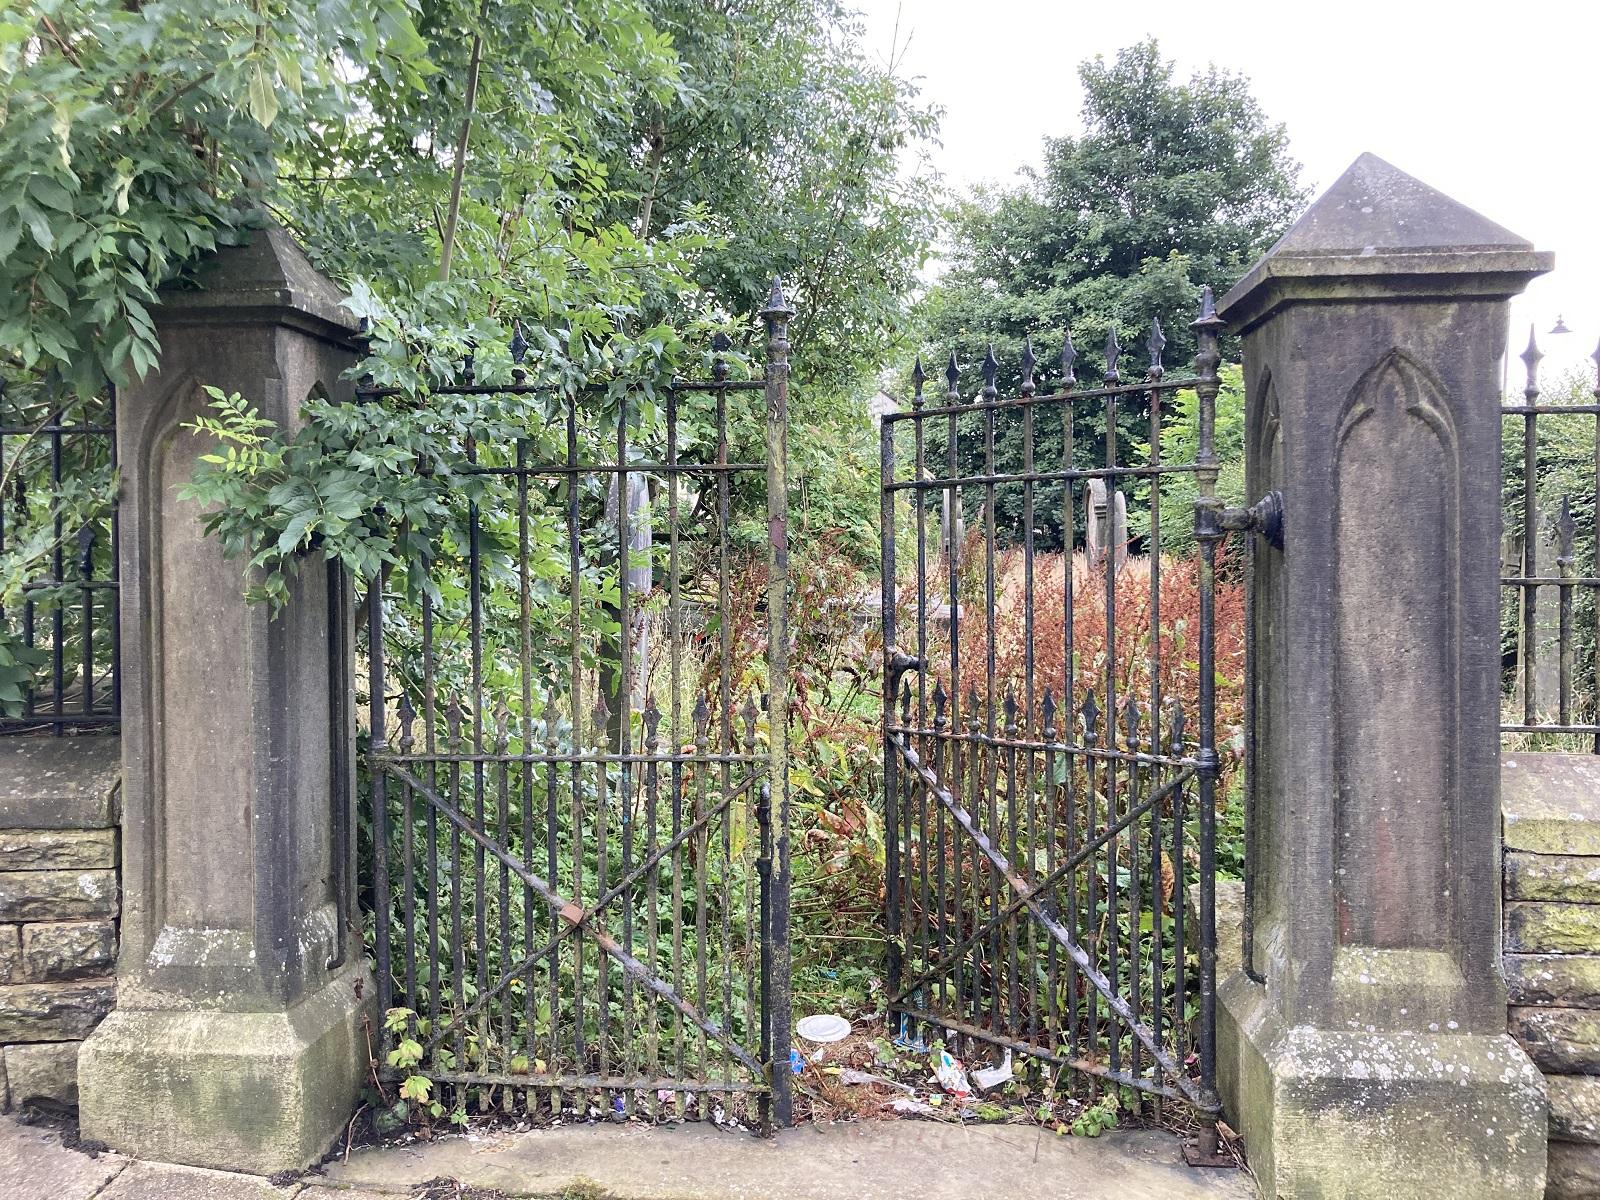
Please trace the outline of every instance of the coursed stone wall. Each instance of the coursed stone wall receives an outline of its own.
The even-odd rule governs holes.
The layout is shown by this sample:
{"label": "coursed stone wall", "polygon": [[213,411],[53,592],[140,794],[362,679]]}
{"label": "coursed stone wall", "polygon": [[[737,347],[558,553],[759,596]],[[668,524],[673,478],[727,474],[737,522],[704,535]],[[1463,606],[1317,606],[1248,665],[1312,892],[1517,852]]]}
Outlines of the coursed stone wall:
{"label": "coursed stone wall", "polygon": [[0,1112],[39,1102],[76,1105],[79,1044],[114,1005],[119,906],[118,809],[120,770],[118,741],[113,737],[42,738],[29,736],[0,739]]}
{"label": "coursed stone wall", "polygon": [[1548,1200],[1600,1199],[1600,758],[1588,754],[1506,753],[1502,765],[1502,805],[1504,825],[1504,962],[1508,991],[1510,1030],[1545,1077],[1549,1106]]}

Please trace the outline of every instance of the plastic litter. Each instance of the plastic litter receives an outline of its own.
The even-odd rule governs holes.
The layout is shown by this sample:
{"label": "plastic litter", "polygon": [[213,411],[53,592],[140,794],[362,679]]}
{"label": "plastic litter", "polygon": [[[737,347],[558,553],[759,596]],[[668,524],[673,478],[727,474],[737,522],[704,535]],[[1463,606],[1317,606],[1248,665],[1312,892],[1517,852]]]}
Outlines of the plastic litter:
{"label": "plastic litter", "polygon": [[840,1041],[850,1035],[851,1023],[841,1016],[834,1014],[818,1014],[803,1018],[796,1024],[796,1033],[805,1040],[817,1043],[830,1043]]}
{"label": "plastic litter", "polygon": [[970,1097],[972,1089],[965,1068],[960,1061],[941,1048],[933,1052],[931,1060],[936,1079],[947,1094],[959,1099]]}
{"label": "plastic litter", "polygon": [[912,1093],[916,1090],[911,1086],[881,1075],[850,1068],[842,1068],[839,1073],[840,1082],[849,1085],[867,1085],[871,1084],[885,1086]]}
{"label": "plastic litter", "polygon": [[791,1073],[796,1074],[801,1074],[804,1069],[805,1061],[799,1050],[791,1048],[790,1057],[790,1065]]}
{"label": "plastic litter", "polygon": [[935,1115],[936,1110],[932,1105],[908,1098],[902,1097],[894,1100],[890,1106],[891,1110],[899,1114],[930,1116]]}
{"label": "plastic litter", "polygon": [[976,1070],[972,1072],[972,1080],[980,1090],[987,1092],[1013,1079],[1011,1050],[1007,1049],[1001,1063],[995,1067]]}

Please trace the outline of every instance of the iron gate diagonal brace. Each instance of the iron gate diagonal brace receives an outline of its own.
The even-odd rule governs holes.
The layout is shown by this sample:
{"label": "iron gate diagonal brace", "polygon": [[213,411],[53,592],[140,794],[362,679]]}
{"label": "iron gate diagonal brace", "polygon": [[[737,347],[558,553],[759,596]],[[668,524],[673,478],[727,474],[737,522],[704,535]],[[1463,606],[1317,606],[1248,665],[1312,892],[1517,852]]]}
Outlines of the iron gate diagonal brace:
{"label": "iron gate diagonal brace", "polygon": [[543,879],[525,868],[499,846],[482,833],[455,808],[419,779],[391,762],[376,762],[372,765],[414,788],[452,823],[482,848],[502,862],[516,877],[542,897],[555,915],[575,928],[582,926],[589,936],[627,972],[679,1012],[706,1035],[726,1048],[735,1059],[758,1078],[766,1078],[766,1069],[715,1022],[704,1016],[693,1006],[679,997],[669,985],[652,974],[641,961],[625,951],[610,935],[588,924],[593,914],[565,898]]}
{"label": "iron gate diagonal brace", "polygon": [[899,734],[893,740],[899,753],[929,791],[938,798],[956,821],[1024,901],[1039,922],[1059,944],[1105,999],[1112,1012],[1121,1019],[1190,1103],[1201,1109],[1210,1107],[1173,1057],[1158,1045],[1149,1029],[1138,1020],[1128,1005],[1061,924],[1048,904],[1040,900],[1026,878],[1015,871],[949,791],[944,788]]}

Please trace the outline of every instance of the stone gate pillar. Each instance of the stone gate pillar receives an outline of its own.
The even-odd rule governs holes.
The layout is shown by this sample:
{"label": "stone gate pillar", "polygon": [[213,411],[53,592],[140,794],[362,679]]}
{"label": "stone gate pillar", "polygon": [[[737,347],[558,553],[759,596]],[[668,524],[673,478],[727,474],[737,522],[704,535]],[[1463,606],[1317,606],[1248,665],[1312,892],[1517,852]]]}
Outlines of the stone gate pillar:
{"label": "stone gate pillar", "polygon": [[354,359],[354,324],[338,293],[279,228],[255,232],[247,246],[219,251],[201,273],[201,291],[168,291],[155,315],[161,346],[160,372],[118,392],[123,692],[124,917],[115,1009],[84,1045],[79,1064],[82,1134],[136,1156],[269,1173],[306,1166],[323,1153],[352,1113],[369,1060],[360,1017],[373,996],[352,901],[350,610],[342,579],[319,558],[308,558],[280,615],[244,601],[245,571],[202,532],[198,505],[178,497],[207,441],[180,426],[206,410],[205,384],[240,393],[281,426],[294,426],[304,399],[319,391],[338,396],[340,374]]}
{"label": "stone gate pillar", "polygon": [[1499,932],[1500,821],[1498,799],[1500,453],[1499,360],[1507,342],[1508,299],[1551,265],[1551,256],[1373,156],[1363,155],[1224,299],[1219,312],[1244,337],[1250,494],[1283,493],[1284,549],[1257,551],[1257,808],[1253,833],[1254,961],[1221,983],[1218,1072],[1225,1105],[1268,1197],[1539,1197],[1544,1189],[1545,1103],[1539,1074],[1507,1034]]}

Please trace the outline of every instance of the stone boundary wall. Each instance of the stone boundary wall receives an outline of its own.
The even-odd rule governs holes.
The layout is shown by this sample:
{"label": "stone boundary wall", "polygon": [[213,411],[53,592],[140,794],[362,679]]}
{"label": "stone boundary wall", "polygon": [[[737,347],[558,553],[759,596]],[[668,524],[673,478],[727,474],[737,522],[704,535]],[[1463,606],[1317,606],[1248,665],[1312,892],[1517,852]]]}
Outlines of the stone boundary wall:
{"label": "stone boundary wall", "polygon": [[81,1042],[113,1006],[115,961],[118,943],[120,754],[117,738],[104,736],[55,738],[25,736],[0,739],[0,1112],[30,1103],[77,1104],[77,1054]]}
{"label": "stone boundary wall", "polygon": [[1600,757],[1580,754],[1505,753],[1502,766],[1502,808],[1504,827],[1504,957],[1510,1030],[1544,1075],[1550,1104],[1547,1200],[1600,1197]]}

